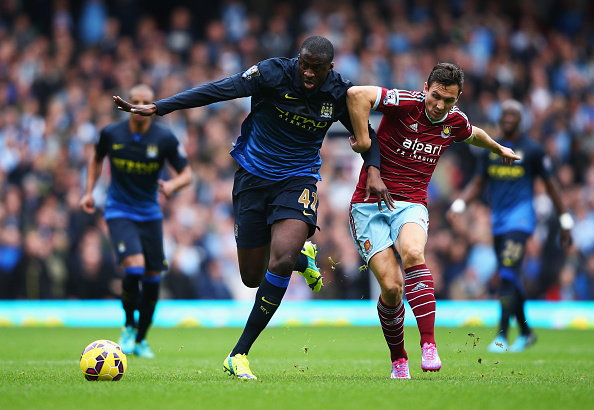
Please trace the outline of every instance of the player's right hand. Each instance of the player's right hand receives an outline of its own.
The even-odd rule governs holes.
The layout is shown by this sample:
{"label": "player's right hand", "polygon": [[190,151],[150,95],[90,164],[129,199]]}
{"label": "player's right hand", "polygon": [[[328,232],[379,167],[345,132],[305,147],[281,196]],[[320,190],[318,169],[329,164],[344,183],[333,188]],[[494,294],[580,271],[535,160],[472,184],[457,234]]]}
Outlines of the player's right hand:
{"label": "player's right hand", "polygon": [[94,200],[92,194],[84,194],[79,203],[80,206],[83,211],[90,214],[94,214],[96,210],[94,204]]}
{"label": "player's right hand", "polygon": [[135,105],[128,102],[118,96],[113,96],[114,103],[117,105],[119,110],[132,113],[137,114],[144,116],[150,116],[156,113],[157,109],[156,104],[140,105]]}
{"label": "player's right hand", "polygon": [[389,210],[394,210],[395,208],[391,195],[385,184],[381,178],[380,170],[374,166],[369,166],[367,169],[366,195],[363,201],[367,201],[370,197],[372,195],[376,196],[378,205],[379,211],[382,212],[382,201],[385,203]]}

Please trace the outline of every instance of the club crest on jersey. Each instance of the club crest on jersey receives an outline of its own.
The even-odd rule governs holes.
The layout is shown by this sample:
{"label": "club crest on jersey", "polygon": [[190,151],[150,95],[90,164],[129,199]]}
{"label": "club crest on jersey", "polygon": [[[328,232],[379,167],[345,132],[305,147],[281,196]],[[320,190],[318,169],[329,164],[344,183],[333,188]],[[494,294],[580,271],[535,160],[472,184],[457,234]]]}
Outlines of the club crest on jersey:
{"label": "club crest on jersey", "polygon": [[124,253],[126,250],[126,246],[124,242],[122,241],[118,243],[117,248],[119,253]]}
{"label": "club crest on jersey", "polygon": [[253,77],[259,76],[260,74],[258,67],[255,65],[251,67],[242,74],[242,78],[249,80]]}
{"label": "club crest on jersey", "polygon": [[444,125],[442,130],[441,133],[441,137],[444,138],[451,138],[452,128],[450,125]]}
{"label": "club crest on jersey", "polygon": [[333,103],[329,102],[324,102],[322,104],[320,116],[323,118],[331,119],[333,114]]}
{"label": "club crest on jersey", "polygon": [[366,240],[363,245],[364,247],[365,252],[370,252],[372,250],[373,246],[370,242],[370,240]]}
{"label": "club crest on jersey", "polygon": [[158,154],[158,146],[154,144],[151,144],[147,146],[147,149],[146,154],[148,158],[156,158]]}

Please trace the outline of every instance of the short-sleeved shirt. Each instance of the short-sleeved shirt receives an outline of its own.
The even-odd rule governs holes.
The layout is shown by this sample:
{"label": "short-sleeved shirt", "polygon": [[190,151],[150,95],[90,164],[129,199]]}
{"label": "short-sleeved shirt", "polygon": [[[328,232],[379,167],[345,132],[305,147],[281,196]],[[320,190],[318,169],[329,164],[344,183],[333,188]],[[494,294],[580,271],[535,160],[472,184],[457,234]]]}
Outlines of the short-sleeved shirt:
{"label": "short-sleeved shirt", "polygon": [[122,218],[128,218],[137,221],[145,221],[161,219],[163,215],[158,200],[158,181],[166,159],[178,173],[189,164],[183,147],[173,133],[167,128],[153,121],[145,135],[131,133],[128,120],[124,120],[107,126],[101,131],[99,139],[96,145],[96,152],[99,157],[109,156],[111,171],[111,182],[108,192],[104,215],[105,219]]}
{"label": "short-sleeved shirt", "polygon": [[[427,206],[427,190],[429,182],[439,159],[451,143],[464,141],[472,135],[472,126],[464,113],[454,106],[443,118],[434,122],[427,117],[425,107],[425,94],[421,92],[379,88],[376,102],[372,108],[384,114],[377,132],[381,154],[381,176],[394,200],[413,202]],[[352,199],[353,203],[364,202],[367,177],[367,171],[363,168]],[[367,202],[375,202],[378,198],[369,198]]]}
{"label": "short-sleeved shirt", "polygon": [[522,158],[511,165],[502,164],[500,157],[488,151],[482,152],[477,169],[477,173],[485,178],[488,184],[488,192],[491,208],[492,231],[494,235],[500,235],[512,231],[533,232],[536,224],[536,214],[533,206],[534,190],[534,179],[538,176],[544,179],[551,177],[553,170],[552,161],[545,153],[541,146],[523,134],[517,141],[499,140],[500,144],[512,149]]}

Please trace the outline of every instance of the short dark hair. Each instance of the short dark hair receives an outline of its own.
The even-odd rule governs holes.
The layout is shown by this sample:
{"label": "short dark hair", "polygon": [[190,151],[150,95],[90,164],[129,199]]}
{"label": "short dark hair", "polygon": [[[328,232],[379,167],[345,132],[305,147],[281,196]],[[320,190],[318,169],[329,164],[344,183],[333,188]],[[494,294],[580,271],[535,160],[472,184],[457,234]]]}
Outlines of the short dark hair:
{"label": "short dark hair", "polygon": [[305,52],[305,50],[311,54],[322,57],[329,63],[333,61],[334,55],[334,48],[331,42],[327,38],[320,36],[313,36],[307,38],[302,44],[300,48],[299,53],[301,54]]}
{"label": "short dark hair", "polygon": [[445,86],[449,86],[457,84],[459,88],[458,94],[461,92],[464,84],[464,75],[463,71],[460,67],[455,64],[451,63],[437,63],[433,68],[428,78],[427,83],[429,89],[433,83],[436,82]]}

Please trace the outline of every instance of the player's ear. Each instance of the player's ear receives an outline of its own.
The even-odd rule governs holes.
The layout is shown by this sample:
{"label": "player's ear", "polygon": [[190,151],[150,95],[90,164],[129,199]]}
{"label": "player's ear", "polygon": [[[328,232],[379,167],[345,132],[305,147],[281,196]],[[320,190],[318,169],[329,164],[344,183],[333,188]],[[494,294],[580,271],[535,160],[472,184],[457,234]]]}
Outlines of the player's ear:
{"label": "player's ear", "polygon": [[334,67],[334,62],[330,62],[329,67],[329,71],[333,69]]}
{"label": "player's ear", "polygon": [[424,86],[423,92],[426,94],[428,91],[428,83],[426,82],[425,81]]}

